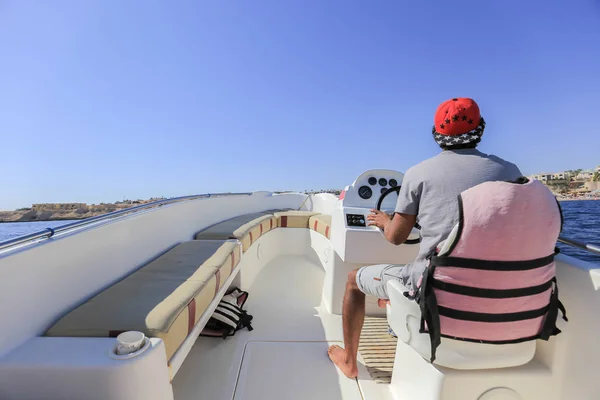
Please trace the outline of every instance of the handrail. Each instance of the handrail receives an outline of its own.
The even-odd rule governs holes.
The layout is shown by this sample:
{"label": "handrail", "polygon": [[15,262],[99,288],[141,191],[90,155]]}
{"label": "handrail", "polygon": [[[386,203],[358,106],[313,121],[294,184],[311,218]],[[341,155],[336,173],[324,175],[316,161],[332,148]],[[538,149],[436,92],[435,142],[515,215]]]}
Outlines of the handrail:
{"label": "handrail", "polygon": [[152,202],[135,206],[120,210],[70,223],[54,228],[47,228],[43,230],[4,241],[0,243],[0,251],[29,242],[40,239],[47,239],[58,233],[61,233],[86,226],[100,221],[118,217],[148,209],[174,203],[211,197],[228,196],[238,196],[251,195],[251,192],[240,192],[238,193],[224,193],[204,194],[176,197],[163,200],[159,200]]}
{"label": "handrail", "polygon": [[565,244],[585,250],[596,254],[600,254],[600,247],[592,244],[587,244],[570,239],[560,236],[559,235],[558,241]]}

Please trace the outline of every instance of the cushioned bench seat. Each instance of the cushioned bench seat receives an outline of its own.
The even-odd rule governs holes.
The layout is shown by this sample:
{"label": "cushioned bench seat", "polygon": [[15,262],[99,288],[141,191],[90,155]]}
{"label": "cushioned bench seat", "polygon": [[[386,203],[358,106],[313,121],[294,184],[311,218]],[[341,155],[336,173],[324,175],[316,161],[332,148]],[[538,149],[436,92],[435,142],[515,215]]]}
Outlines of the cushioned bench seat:
{"label": "cushioned bench seat", "polygon": [[134,330],[144,332],[147,336],[161,338],[165,343],[168,360],[172,356],[185,339],[240,260],[241,251],[239,242],[234,240],[196,240],[179,244],[161,256],[97,295],[63,317],[46,332],[47,336],[71,337],[76,336],[99,337],[114,337],[123,331]]}
{"label": "cushioned bench seat", "polygon": [[215,239],[219,240],[230,239],[235,239],[234,232],[235,231],[242,226],[255,220],[255,219],[263,217],[267,215],[273,215],[273,212],[268,211],[259,212],[246,214],[237,216],[223,221],[208,227],[199,232],[195,235],[195,239],[201,239],[210,240]]}
{"label": "cushioned bench seat", "polygon": [[211,226],[199,232],[195,235],[195,239],[200,240],[225,239],[239,239],[242,243],[242,251],[244,252],[263,234],[277,227],[278,220],[272,215],[272,210],[241,215],[221,222]]}
{"label": "cushioned bench seat", "polygon": [[331,222],[332,218],[331,215],[321,214],[317,214],[319,215],[314,215],[309,218],[309,228],[323,235],[330,240],[331,228]]}
{"label": "cushioned bench seat", "polygon": [[245,252],[260,236],[277,227],[278,222],[276,217],[273,215],[266,215],[255,219],[241,226],[233,232],[233,236],[241,241],[242,245],[242,251]]}
{"label": "cushioned bench seat", "polygon": [[309,218],[319,215],[317,212],[285,210],[268,210],[259,212],[246,214],[231,218],[208,227],[195,235],[195,240],[210,240],[237,239],[242,242],[242,252],[246,252],[251,245],[262,235],[269,231],[278,227],[309,228]]}
{"label": "cushioned bench seat", "polygon": [[320,213],[315,212],[305,211],[285,211],[283,212],[275,212],[274,215],[278,220],[278,227],[301,228],[309,228],[309,218]]}

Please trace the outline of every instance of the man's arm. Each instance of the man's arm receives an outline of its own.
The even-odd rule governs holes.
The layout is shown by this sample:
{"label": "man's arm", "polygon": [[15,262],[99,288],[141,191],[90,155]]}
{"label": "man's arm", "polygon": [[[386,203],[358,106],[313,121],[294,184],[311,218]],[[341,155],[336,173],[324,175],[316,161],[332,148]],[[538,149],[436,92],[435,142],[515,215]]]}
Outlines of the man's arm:
{"label": "man's arm", "polygon": [[395,213],[394,212],[394,216],[384,228],[384,235],[388,241],[395,245],[399,245],[405,242],[410,234],[416,222],[416,216],[407,214]]}
{"label": "man's arm", "polygon": [[375,225],[383,229],[384,235],[388,241],[396,245],[404,243],[410,234],[412,229],[415,225],[419,210],[420,201],[423,188],[423,183],[419,172],[411,167],[404,176],[401,188],[399,192],[393,216],[385,214],[372,210],[375,215],[371,218],[367,218],[373,221]]}
{"label": "man's arm", "polygon": [[410,234],[413,226],[415,225],[416,220],[416,216],[414,215],[399,213],[394,213],[393,217],[379,210],[371,210],[373,214],[368,215],[367,218],[370,221],[368,225],[371,226],[376,226],[382,229],[386,239],[393,244],[398,245],[404,243]]}

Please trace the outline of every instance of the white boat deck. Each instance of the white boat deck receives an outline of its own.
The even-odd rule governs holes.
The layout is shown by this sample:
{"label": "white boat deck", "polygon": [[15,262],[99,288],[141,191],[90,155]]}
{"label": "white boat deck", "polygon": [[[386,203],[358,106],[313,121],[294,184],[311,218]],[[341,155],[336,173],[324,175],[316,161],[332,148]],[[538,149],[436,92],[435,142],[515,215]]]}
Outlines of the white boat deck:
{"label": "white boat deck", "polygon": [[[362,399],[364,394],[361,389],[369,389],[369,385],[388,387],[373,383],[364,365],[360,364],[360,375],[358,380],[348,379],[330,362],[327,353],[328,344],[342,344],[341,316],[329,314],[320,303],[324,274],[323,268],[304,256],[278,256],[262,268],[250,288],[242,288],[250,293],[245,307],[253,317],[253,331],[242,330],[227,339],[203,337],[199,338],[173,381],[175,400],[222,400],[318,399],[339,400]],[[384,388],[375,388],[386,393]]]}

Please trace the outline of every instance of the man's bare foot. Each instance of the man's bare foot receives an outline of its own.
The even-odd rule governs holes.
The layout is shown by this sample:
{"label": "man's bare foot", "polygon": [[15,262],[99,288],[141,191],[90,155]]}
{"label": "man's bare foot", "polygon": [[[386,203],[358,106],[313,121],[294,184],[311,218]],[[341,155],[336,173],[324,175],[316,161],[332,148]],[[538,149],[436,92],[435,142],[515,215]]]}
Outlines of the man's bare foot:
{"label": "man's bare foot", "polygon": [[386,305],[391,303],[389,299],[378,299],[378,307],[381,308],[386,308]]}
{"label": "man's bare foot", "polygon": [[358,370],[356,364],[356,360],[347,360],[346,353],[344,349],[337,345],[333,345],[329,347],[328,352],[329,357],[332,361],[347,377],[352,379],[356,378],[358,374]]}

